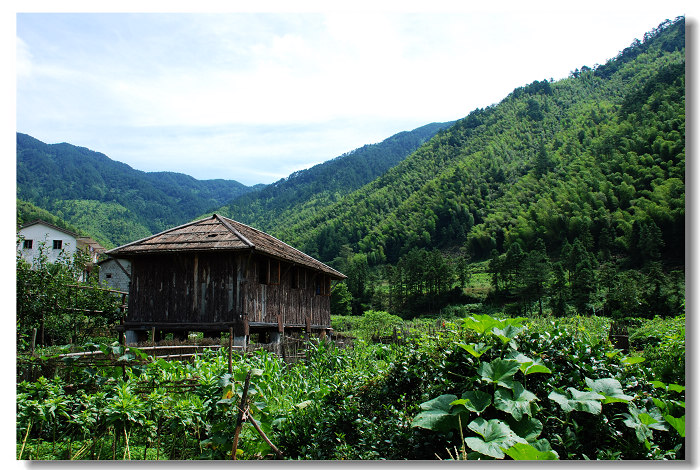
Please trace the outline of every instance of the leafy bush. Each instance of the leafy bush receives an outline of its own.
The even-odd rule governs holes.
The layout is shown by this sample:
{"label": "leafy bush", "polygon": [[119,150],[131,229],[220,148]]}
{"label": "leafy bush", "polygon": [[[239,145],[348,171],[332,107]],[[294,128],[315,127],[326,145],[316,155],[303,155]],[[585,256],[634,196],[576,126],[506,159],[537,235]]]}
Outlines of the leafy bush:
{"label": "leafy bush", "polygon": [[466,353],[458,369],[470,378],[466,386],[456,387],[421,404],[421,410],[412,425],[441,433],[445,436],[445,447],[459,447],[467,458],[503,458],[507,455],[515,459],[604,459],[608,458],[641,459],[682,457],[684,453],[684,405],[667,414],[662,410],[669,407],[659,394],[654,394],[652,384],[632,366],[644,358],[622,357],[604,342],[594,343],[578,340],[561,326],[545,332],[528,331],[515,319],[500,320],[485,316],[473,316],[464,320],[464,326],[475,331],[479,336],[474,342],[456,344]]}
{"label": "leafy bush", "polygon": [[642,350],[642,355],[646,358],[654,376],[665,382],[676,383],[685,383],[685,314],[672,318],[662,318],[658,317],[644,322],[641,326],[630,333],[630,342],[631,346]]}
{"label": "leafy bush", "polygon": [[86,254],[79,250],[71,257],[63,253],[55,263],[48,262],[47,247],[42,243],[39,247],[39,253],[32,266],[17,253],[16,261],[17,342],[20,349],[28,349],[33,328],[40,329],[43,324],[45,341],[54,344],[66,344],[72,341],[81,342],[87,339],[87,335],[90,331],[113,325],[119,318],[118,300],[110,292],[95,288],[100,287],[95,275],[83,281],[84,268],[89,260]]}
{"label": "leafy bush", "polygon": [[369,310],[361,316],[332,316],[332,324],[335,330],[351,333],[358,338],[366,340],[370,339],[374,336],[382,336],[392,334],[393,328],[402,326],[404,322],[402,318],[388,313],[384,311],[379,311]]}

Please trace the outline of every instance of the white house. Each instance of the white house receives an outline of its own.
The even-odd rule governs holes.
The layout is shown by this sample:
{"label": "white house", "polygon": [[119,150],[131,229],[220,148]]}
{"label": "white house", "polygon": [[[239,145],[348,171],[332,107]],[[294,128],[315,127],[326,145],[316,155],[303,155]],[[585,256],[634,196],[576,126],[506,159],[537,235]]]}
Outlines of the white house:
{"label": "white house", "polygon": [[33,264],[35,258],[39,255],[41,246],[43,243],[49,262],[56,262],[62,253],[66,256],[72,257],[78,248],[90,254],[91,261],[96,264],[100,253],[104,252],[104,248],[91,238],[82,236],[67,230],[48,223],[42,220],[37,220],[19,227],[18,233],[18,251],[24,259]]}
{"label": "white house", "polygon": [[113,289],[124,292],[128,292],[131,279],[131,261],[127,259],[119,259],[110,257],[97,263],[100,267],[99,274],[99,278],[100,284],[107,284]]}

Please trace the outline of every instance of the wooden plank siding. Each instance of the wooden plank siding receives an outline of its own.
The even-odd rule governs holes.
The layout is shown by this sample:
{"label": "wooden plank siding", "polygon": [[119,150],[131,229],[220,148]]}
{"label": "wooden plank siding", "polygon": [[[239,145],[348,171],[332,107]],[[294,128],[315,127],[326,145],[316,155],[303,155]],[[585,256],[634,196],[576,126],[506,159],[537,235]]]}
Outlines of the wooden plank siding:
{"label": "wooden plank siding", "polygon": [[[330,299],[329,292],[323,291],[317,295],[317,281],[326,279],[330,283],[329,277],[306,268],[266,257],[258,257],[255,263],[251,263],[248,280],[245,286],[245,305],[243,311],[249,322],[259,322],[273,324],[277,324],[280,316],[284,325],[305,325],[308,316],[311,320],[311,324],[330,327]],[[279,264],[279,269],[269,269],[268,274],[279,272],[279,282],[273,277],[266,283],[260,281],[261,274],[265,274],[263,265],[269,261],[272,264]],[[294,277],[298,277],[298,282],[293,282]]]}
{"label": "wooden plank siding", "polygon": [[307,268],[261,255],[251,257],[245,253],[231,253],[184,252],[133,257],[132,265],[132,287],[129,299],[127,324],[157,323],[164,326],[171,324],[219,324],[223,331],[232,323],[239,323],[246,319],[249,323],[303,327],[308,322],[314,326],[330,327],[330,277]]}
{"label": "wooden plank siding", "polygon": [[212,323],[240,321],[240,309],[237,304],[238,280],[238,255],[224,256],[205,253],[183,253],[134,258],[132,265],[132,286],[129,298],[129,310],[127,322],[200,323]]}

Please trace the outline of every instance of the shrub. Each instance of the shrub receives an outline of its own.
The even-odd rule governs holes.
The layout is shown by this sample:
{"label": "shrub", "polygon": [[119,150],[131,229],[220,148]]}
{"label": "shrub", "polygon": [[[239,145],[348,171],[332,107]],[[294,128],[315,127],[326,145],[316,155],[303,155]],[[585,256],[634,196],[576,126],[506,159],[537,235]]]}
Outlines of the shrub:
{"label": "shrub", "polygon": [[630,333],[630,343],[632,347],[642,350],[642,354],[645,358],[655,378],[662,381],[672,383],[685,383],[685,314],[672,318],[664,318],[658,317],[644,322],[641,326]]}

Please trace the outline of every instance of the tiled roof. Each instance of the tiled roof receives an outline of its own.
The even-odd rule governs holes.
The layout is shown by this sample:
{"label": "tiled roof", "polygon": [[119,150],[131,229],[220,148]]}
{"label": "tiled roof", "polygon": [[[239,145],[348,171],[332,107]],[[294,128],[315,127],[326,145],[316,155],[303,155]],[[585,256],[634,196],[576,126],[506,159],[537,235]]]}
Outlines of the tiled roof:
{"label": "tiled roof", "polygon": [[107,254],[116,257],[126,257],[143,254],[200,251],[240,251],[251,250],[321,271],[336,279],[344,279],[346,276],[321,262],[290,246],[270,235],[246,225],[219,215],[215,213],[213,216],[176,227],[143,239],[109,250]]}

